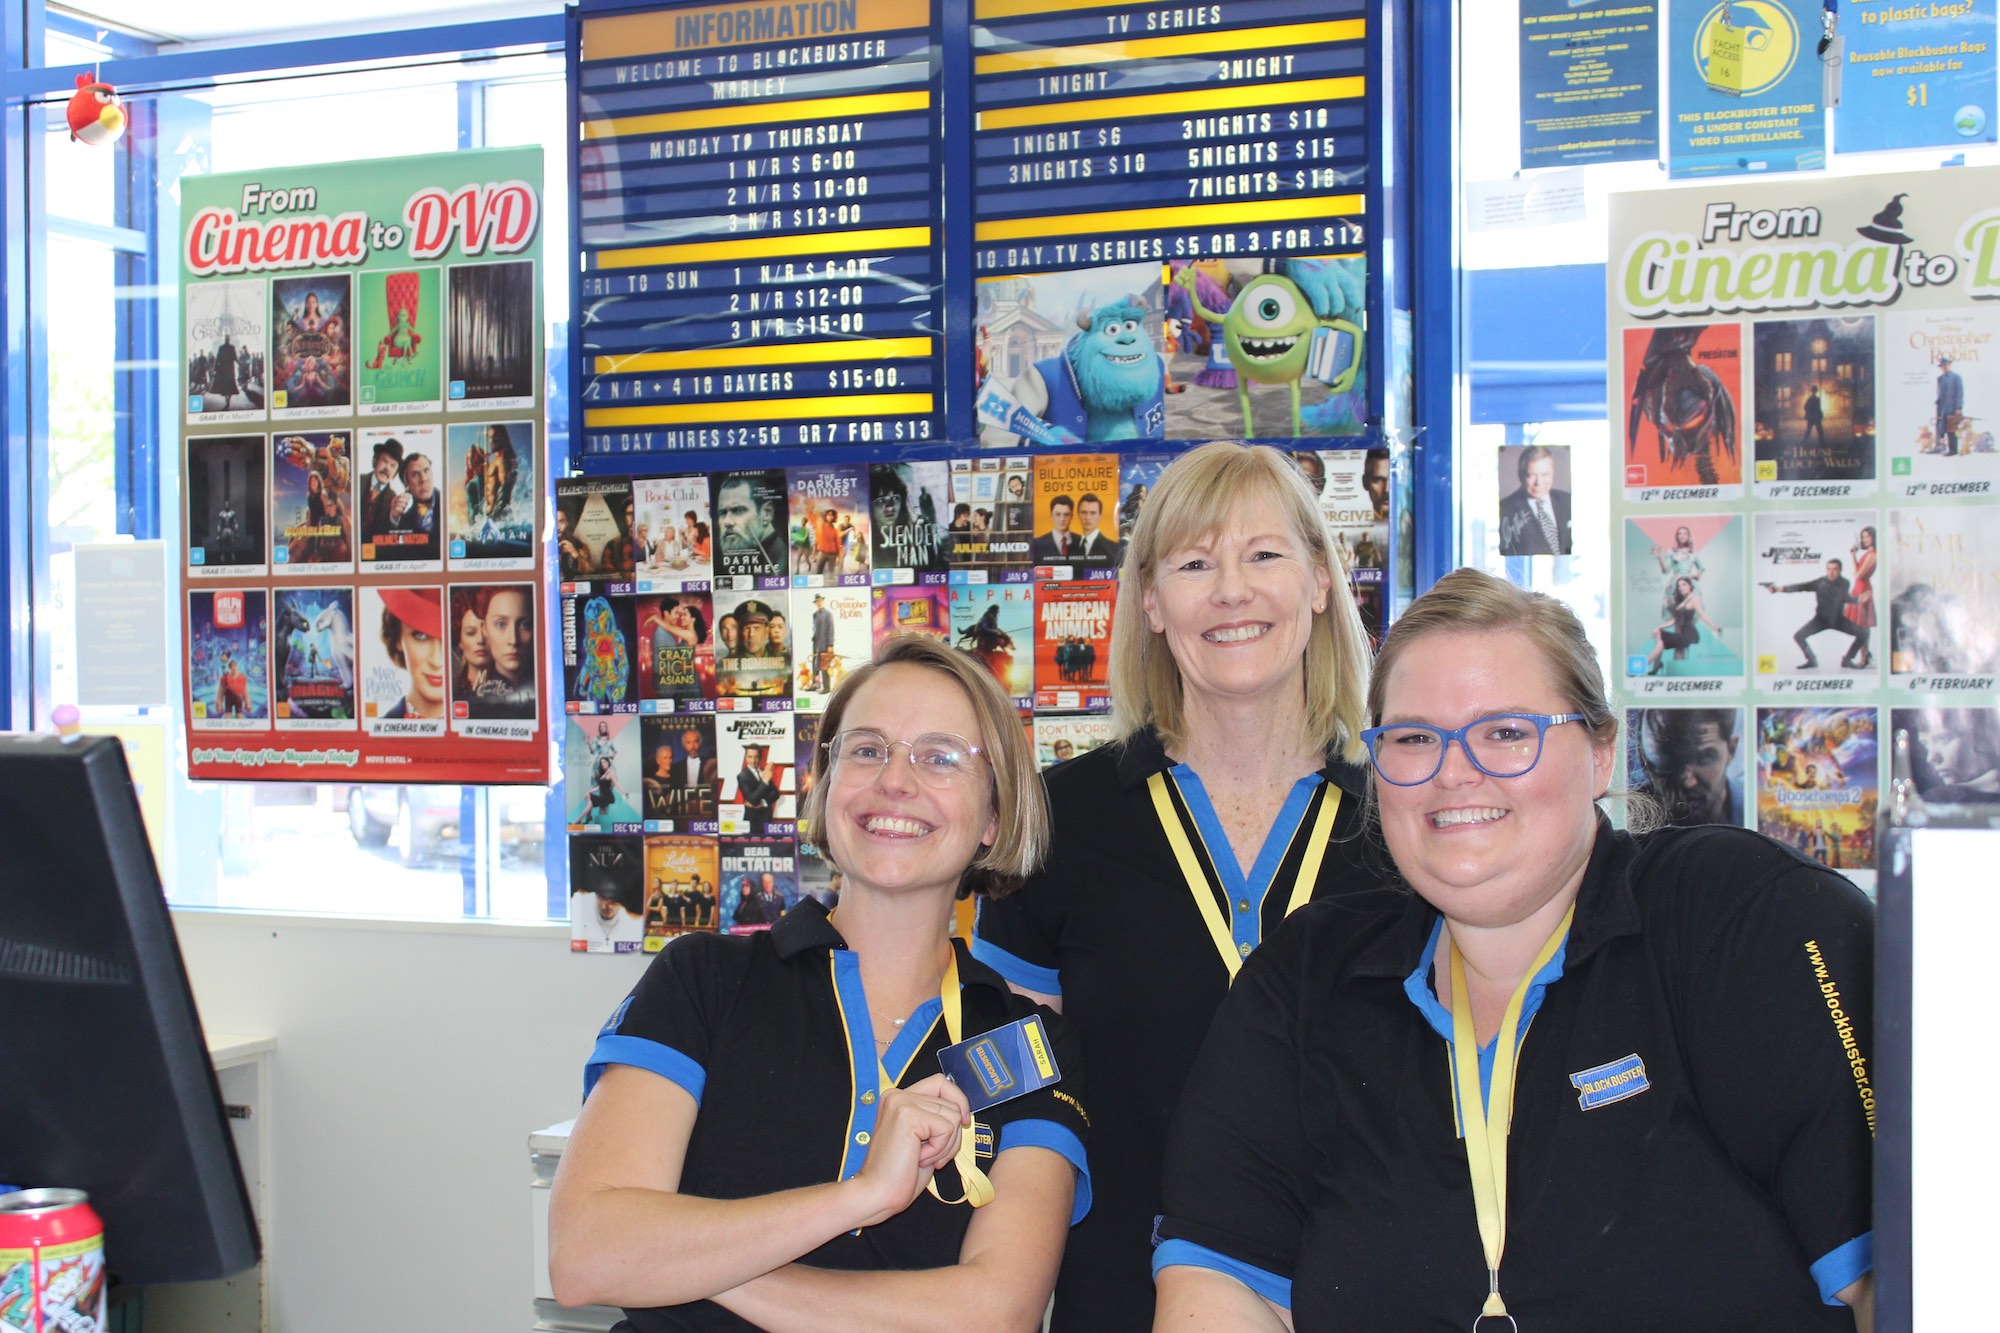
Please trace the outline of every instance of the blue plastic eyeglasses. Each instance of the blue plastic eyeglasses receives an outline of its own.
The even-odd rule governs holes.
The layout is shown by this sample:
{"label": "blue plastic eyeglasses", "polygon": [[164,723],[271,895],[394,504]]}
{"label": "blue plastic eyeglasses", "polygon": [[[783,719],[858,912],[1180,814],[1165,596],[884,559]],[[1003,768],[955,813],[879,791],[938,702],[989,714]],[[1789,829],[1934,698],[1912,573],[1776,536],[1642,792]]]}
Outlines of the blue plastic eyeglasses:
{"label": "blue plastic eyeglasses", "polygon": [[1396,786],[1418,786],[1430,781],[1440,771],[1451,741],[1458,741],[1473,766],[1486,775],[1501,779],[1523,776],[1538,764],[1548,727],[1585,720],[1584,713],[1553,714],[1507,713],[1483,717],[1452,731],[1421,723],[1402,723],[1367,729],[1361,733],[1376,772],[1382,780]]}

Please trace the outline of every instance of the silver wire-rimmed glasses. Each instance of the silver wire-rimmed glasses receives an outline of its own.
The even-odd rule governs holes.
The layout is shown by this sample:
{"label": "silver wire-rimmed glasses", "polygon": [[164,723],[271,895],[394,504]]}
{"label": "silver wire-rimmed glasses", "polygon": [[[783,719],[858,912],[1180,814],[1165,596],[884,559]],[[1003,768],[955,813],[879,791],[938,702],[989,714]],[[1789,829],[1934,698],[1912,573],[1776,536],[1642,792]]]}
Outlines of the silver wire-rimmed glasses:
{"label": "silver wire-rimmed glasses", "polygon": [[919,780],[929,786],[942,788],[957,784],[973,770],[982,750],[962,736],[944,732],[926,732],[910,740],[891,740],[874,729],[848,729],[822,743],[832,766],[872,773],[890,763],[895,747],[904,746],[910,763]]}
{"label": "silver wire-rimmed glasses", "polygon": [[1401,723],[1366,729],[1361,733],[1378,776],[1396,786],[1418,786],[1430,781],[1441,769],[1451,741],[1458,741],[1473,766],[1488,776],[1505,779],[1526,775],[1539,761],[1548,727],[1584,720],[1584,714],[1571,712],[1558,714],[1506,713],[1482,717],[1451,731],[1422,723]]}

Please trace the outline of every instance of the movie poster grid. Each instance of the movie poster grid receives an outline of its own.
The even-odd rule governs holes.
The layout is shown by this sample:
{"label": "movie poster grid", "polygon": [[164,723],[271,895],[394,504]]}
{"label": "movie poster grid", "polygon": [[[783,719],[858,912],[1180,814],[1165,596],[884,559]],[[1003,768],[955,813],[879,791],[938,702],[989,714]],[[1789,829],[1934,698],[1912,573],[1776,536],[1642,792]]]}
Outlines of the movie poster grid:
{"label": "movie poster grid", "polygon": [[436,574],[442,571],[444,513],[439,489],[444,461],[444,433],[439,425],[413,422],[398,426],[362,428],[356,435],[357,456],[369,470],[361,482],[362,500],[357,509],[362,574]]}
{"label": "movie poster grid", "polygon": [[1118,492],[1120,461],[1118,454],[1049,454],[1036,459],[1035,536],[1030,550],[1038,579],[1115,579],[1120,553],[1114,504]]}
{"label": "movie poster grid", "polygon": [[1870,706],[1757,707],[1757,830],[1829,868],[1846,873],[1866,887],[1872,886],[1875,863],[1875,830],[1878,789],[1877,710]]}
{"label": "movie poster grid", "polygon": [[258,279],[206,283],[188,287],[185,292],[186,420],[191,426],[263,421],[266,415],[269,312],[266,307],[266,283]]}
{"label": "movie poster grid", "polygon": [[474,410],[523,410],[536,406],[541,342],[536,296],[536,264],[530,260],[454,265],[448,269],[447,410],[453,413]]}
{"label": "movie poster grid", "polygon": [[1880,666],[1877,656],[1875,586],[1883,577],[1876,510],[1824,511],[1763,511],[1753,517],[1752,599],[1754,671],[1760,687],[1774,694],[1871,690],[1879,684]]}
{"label": "movie poster grid", "polygon": [[357,726],[357,686],[353,588],[315,586],[311,587],[278,587],[273,594],[272,646],[275,667],[273,709],[274,727],[280,731],[354,731]]}
{"label": "movie poster grid", "polygon": [[712,629],[715,622],[714,598],[709,592],[683,590],[664,593],[643,593],[634,600],[637,633],[632,649],[636,666],[639,710],[643,713],[713,710],[717,693],[715,644]]}
{"label": "movie poster grid", "polygon": [[1622,329],[1622,392],[1618,400],[1623,426],[1624,499],[1639,503],[1672,500],[1731,501],[1744,495],[1745,456],[1752,426],[1746,407],[1743,325],[1731,322]]}
{"label": "movie poster grid", "polygon": [[641,720],[635,714],[590,717],[570,716],[565,721],[562,764],[568,830],[573,833],[625,834],[643,831],[641,772]]}
{"label": "movie poster grid", "polygon": [[186,573],[190,579],[238,579],[264,576],[268,570],[266,554],[267,485],[267,437],[259,435],[192,437],[186,441],[185,481],[187,549]]}
{"label": "movie poster grid", "polygon": [[640,736],[643,755],[642,799],[646,833],[688,833],[713,835],[718,832],[718,808],[720,792],[716,718],[711,714],[642,715]]}
{"label": "movie poster grid", "polygon": [[888,585],[928,585],[948,583],[950,543],[946,516],[950,511],[950,471],[946,461],[901,461],[869,464],[869,508],[873,582]]}
{"label": "movie poster grid", "polygon": [[322,273],[299,277],[273,277],[270,282],[272,302],[271,417],[274,422],[345,416],[352,413],[351,301],[354,276],[346,273]]}
{"label": "movie poster grid", "polygon": [[263,589],[201,589],[188,592],[189,620],[188,654],[190,691],[188,718],[196,731],[268,731],[271,725],[267,596]]}
{"label": "movie poster grid", "polygon": [[635,531],[635,586],[640,593],[707,592],[711,581],[712,528],[709,518],[709,479],[704,474],[651,478],[632,478]]}
{"label": "movie poster grid", "polygon": [[668,834],[647,836],[644,841],[645,886],[644,950],[649,953],[659,951],[676,934],[716,931],[718,911],[719,849],[715,838]]}
{"label": "movie poster grid", "polygon": [[634,834],[571,839],[569,843],[571,951],[594,953],[639,953],[644,947],[645,935],[642,908],[644,893],[645,852],[644,837]]}
{"label": "movie poster grid", "polygon": [[1032,579],[1031,547],[1033,534],[1032,459],[1012,454],[950,460],[951,517],[948,526],[948,560],[951,582],[1022,582]]}
{"label": "movie poster grid", "polygon": [[1681,694],[1717,694],[1742,688],[1747,664],[1747,609],[1744,601],[1745,525],[1742,516],[1731,514],[1626,517],[1624,524],[1624,686],[1628,692],[1648,697]]}
{"label": "movie poster grid", "polygon": [[794,709],[801,714],[823,712],[831,696],[851,671],[873,658],[873,596],[870,588],[796,589],[791,596],[791,629],[796,638],[793,690]]}
{"label": "movie poster grid", "polygon": [[1044,769],[1095,749],[1111,741],[1116,736],[1112,720],[1107,714],[1038,715],[1033,720],[1032,738],[1038,765]]}
{"label": "movie poster grid", "polygon": [[797,811],[793,716],[787,712],[746,714],[718,714],[715,718],[721,788],[718,811],[719,827],[723,836],[795,836]]}
{"label": "movie poster grid", "polygon": [[860,464],[830,464],[789,469],[789,564],[792,588],[869,586],[872,543],[868,537],[870,515],[868,466]]}
{"label": "movie poster grid", "polygon": [[635,600],[629,597],[595,592],[561,598],[562,657],[564,672],[564,711],[569,714],[628,714],[640,711]]}
{"label": "movie poster grid", "polygon": [[1037,585],[960,585],[950,589],[950,621],[953,644],[979,661],[1022,711],[1033,708],[1035,688],[1036,627],[1035,614]]}
{"label": "movie poster grid", "polygon": [[1754,404],[1754,493],[1758,499],[1848,499],[1876,492],[1876,318],[1865,314],[1791,320],[1761,320],[1752,325]]}
{"label": "movie poster grid", "polygon": [[532,421],[450,423],[446,428],[447,515],[450,564],[454,570],[473,572],[532,570],[537,567],[538,552],[535,541],[535,508],[542,493],[537,465],[541,458]]}
{"label": "movie poster grid", "polygon": [[272,436],[271,488],[273,529],[272,568],[273,574],[323,577],[354,574],[353,480],[349,431],[316,431]]}
{"label": "movie poster grid", "polygon": [[710,475],[710,505],[714,520],[712,563],[715,589],[734,591],[772,590],[790,587],[784,525],[788,509],[786,472],[782,469],[737,469]]}
{"label": "movie poster grid", "polygon": [[1936,692],[1967,701],[1993,697],[2000,684],[2000,527],[1991,508],[1930,507],[1889,510],[1889,540],[1884,559],[1889,578],[1888,639],[1891,686],[1897,692]]}
{"label": "movie poster grid", "polygon": [[1743,743],[1747,731],[1742,707],[1642,707],[1625,710],[1627,789],[1656,801],[1666,822],[1680,827],[1708,824],[1745,826],[1748,757],[1753,747]]}
{"label": "movie poster grid", "polygon": [[365,417],[442,412],[443,399],[442,275],[438,266],[417,266],[408,268],[363,271],[358,278],[358,307],[355,319],[358,365],[355,372],[358,414]]}
{"label": "movie poster grid", "polygon": [[718,911],[722,930],[733,935],[750,934],[769,929],[798,901],[796,844],[790,839],[725,837],[719,844],[719,873],[722,885]]}
{"label": "movie poster grid", "polygon": [[2000,312],[1984,307],[1928,311],[1893,311],[1883,316],[1883,452],[1887,459],[1889,488],[1896,497],[1991,495],[2000,477],[2000,448],[1996,448],[1996,428],[2000,428],[2000,378],[1995,378],[1996,348],[2000,348]]}
{"label": "movie poster grid", "polygon": [[1891,709],[1891,738],[1906,732],[1910,738],[1911,776],[1919,799],[1930,805],[2000,805],[2000,708],[1990,706],[1970,707],[1929,706]]}

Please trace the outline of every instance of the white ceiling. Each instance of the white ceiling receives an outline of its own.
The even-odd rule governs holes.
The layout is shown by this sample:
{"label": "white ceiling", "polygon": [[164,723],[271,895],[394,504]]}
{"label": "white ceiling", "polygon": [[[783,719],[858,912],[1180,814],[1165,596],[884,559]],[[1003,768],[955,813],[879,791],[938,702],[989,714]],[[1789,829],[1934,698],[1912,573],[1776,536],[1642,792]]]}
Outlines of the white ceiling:
{"label": "white ceiling", "polygon": [[246,3],[242,0],[77,0],[76,4],[52,5],[80,17],[173,43],[239,42],[246,37],[293,38],[307,33],[328,35],[510,18],[558,12],[563,0],[396,0],[342,0],[336,5]]}

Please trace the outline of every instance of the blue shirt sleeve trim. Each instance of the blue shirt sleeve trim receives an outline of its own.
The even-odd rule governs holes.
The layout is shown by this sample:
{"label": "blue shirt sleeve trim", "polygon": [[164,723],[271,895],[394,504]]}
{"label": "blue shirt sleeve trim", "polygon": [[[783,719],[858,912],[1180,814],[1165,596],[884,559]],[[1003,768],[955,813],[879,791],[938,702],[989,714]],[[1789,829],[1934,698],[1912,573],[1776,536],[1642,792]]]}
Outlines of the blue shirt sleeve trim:
{"label": "blue shirt sleeve trim", "polygon": [[1873,1269],[1873,1234],[1870,1230],[1836,1248],[1811,1265],[1810,1271],[1824,1303],[1830,1306],[1842,1305],[1836,1294]]}
{"label": "blue shirt sleeve trim", "polygon": [[1057,996],[1061,994],[1060,973],[1055,969],[1041,967],[1018,958],[990,941],[976,935],[969,944],[971,955],[1015,985],[1047,995]]}
{"label": "blue shirt sleeve trim", "polygon": [[1014,1147],[1034,1146],[1054,1151],[1070,1162],[1078,1173],[1070,1226],[1075,1226],[1089,1211],[1092,1201],[1091,1178],[1085,1149],[1077,1134],[1055,1121],[1032,1119],[1009,1122],[1001,1127],[998,1148],[1000,1154]]}
{"label": "blue shirt sleeve trim", "polygon": [[675,1048],[643,1038],[626,1035],[612,1035],[599,1038],[586,1065],[584,1093],[586,1099],[609,1064],[623,1064],[645,1069],[670,1080],[683,1088],[700,1104],[705,1084],[705,1070],[699,1063]]}
{"label": "blue shirt sleeve trim", "polygon": [[1258,1295],[1289,1311],[1291,1307],[1291,1281],[1187,1240],[1169,1238],[1154,1250],[1152,1269],[1156,1279],[1162,1269],[1172,1266],[1189,1266],[1208,1269],[1236,1279]]}

